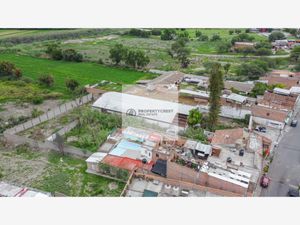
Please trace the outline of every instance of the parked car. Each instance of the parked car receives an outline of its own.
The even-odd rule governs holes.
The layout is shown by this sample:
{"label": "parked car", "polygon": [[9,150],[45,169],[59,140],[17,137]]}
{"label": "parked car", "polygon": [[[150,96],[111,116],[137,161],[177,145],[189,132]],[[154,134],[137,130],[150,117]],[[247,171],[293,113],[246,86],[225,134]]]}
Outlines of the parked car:
{"label": "parked car", "polygon": [[268,177],[264,174],[261,178],[260,182],[260,186],[264,188],[267,188],[268,187],[270,182],[270,178]]}
{"label": "parked car", "polygon": [[294,119],[293,121],[292,119],[291,126],[292,127],[296,127],[298,122],[298,120]]}
{"label": "parked car", "polygon": [[294,188],[290,188],[287,195],[290,197],[299,197],[299,189]]}
{"label": "parked car", "polygon": [[266,133],[266,127],[260,126],[259,126],[255,128],[256,131]]}

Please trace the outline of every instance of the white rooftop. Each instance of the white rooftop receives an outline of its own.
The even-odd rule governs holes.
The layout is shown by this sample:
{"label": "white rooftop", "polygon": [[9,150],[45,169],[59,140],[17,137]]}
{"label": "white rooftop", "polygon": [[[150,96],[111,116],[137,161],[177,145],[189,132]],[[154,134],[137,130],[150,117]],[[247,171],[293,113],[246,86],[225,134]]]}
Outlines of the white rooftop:
{"label": "white rooftop", "polygon": [[182,90],[179,90],[179,93],[185,94],[189,94],[195,96],[207,98],[209,98],[209,94],[211,93],[204,91],[196,91],[184,89],[180,89]]}
{"label": "white rooftop", "polygon": [[204,165],[200,168],[202,172],[206,172],[209,176],[212,176],[225,181],[241,186],[245,188],[248,188],[251,176],[251,174],[243,171],[230,169],[224,170],[226,169],[218,168],[214,168],[208,166],[208,165]]}
{"label": "white rooftop", "polygon": [[290,95],[290,90],[279,88],[274,88],[273,91],[274,93],[284,95]]}
{"label": "white rooftop", "polygon": [[232,100],[240,103],[244,103],[247,99],[247,97],[234,93],[233,93],[229,95],[223,95],[224,98]]}
{"label": "white rooftop", "polygon": [[167,123],[171,124],[176,114],[180,113],[188,115],[190,110],[197,107],[173,102],[156,99],[140,96],[128,94],[116,92],[105,92],[93,105],[93,107],[98,108],[114,111],[126,114],[126,113],[130,112],[131,115],[134,114],[137,116],[153,120]]}
{"label": "white rooftop", "polygon": [[97,152],[95,153],[93,153],[87,160],[86,158],[86,162],[93,163],[97,163],[101,162],[103,158],[107,155],[107,153]]}
{"label": "white rooftop", "polygon": [[290,88],[290,93],[295,94],[300,94],[300,87],[295,86]]}

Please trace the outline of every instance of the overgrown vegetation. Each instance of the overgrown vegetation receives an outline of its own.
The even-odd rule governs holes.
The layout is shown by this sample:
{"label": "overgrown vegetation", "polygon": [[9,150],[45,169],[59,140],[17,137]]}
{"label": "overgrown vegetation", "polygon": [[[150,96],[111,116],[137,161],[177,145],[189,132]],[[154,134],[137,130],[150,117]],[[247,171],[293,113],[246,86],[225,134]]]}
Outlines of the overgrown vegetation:
{"label": "overgrown vegetation", "polygon": [[114,114],[108,114],[102,113],[96,110],[91,109],[88,107],[84,107],[80,112],[78,118],[79,122],[77,126],[64,136],[66,140],[71,138],[70,144],[76,147],[95,152],[99,147],[106,139],[109,134],[115,129],[121,127],[121,116]]}

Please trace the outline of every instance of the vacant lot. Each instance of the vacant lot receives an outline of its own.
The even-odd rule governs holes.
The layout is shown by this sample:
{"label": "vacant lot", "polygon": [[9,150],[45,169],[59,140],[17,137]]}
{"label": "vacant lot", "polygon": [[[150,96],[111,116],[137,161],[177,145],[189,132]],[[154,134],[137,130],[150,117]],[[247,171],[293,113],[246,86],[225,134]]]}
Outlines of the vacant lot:
{"label": "vacant lot", "polygon": [[85,149],[93,152],[97,151],[101,144],[106,140],[108,135],[115,129],[121,127],[122,120],[120,116],[116,114],[108,114],[102,113],[96,110],[94,110],[88,107],[83,107],[77,110],[79,121],[78,125],[65,135],[65,139],[67,140],[69,144],[79,148]]}
{"label": "vacant lot", "polygon": [[21,146],[13,150],[4,150],[0,148],[0,180],[27,186],[53,193],[60,193],[69,196],[119,196],[125,184],[98,176],[89,174],[85,172],[86,168],[85,160],[73,158],[69,156],[61,156],[60,154],[53,152],[41,152],[33,151],[25,146]]}
{"label": "vacant lot", "polygon": [[53,75],[54,79],[54,86],[47,90],[54,91],[63,93],[67,96],[71,95],[65,86],[65,81],[70,78],[78,81],[81,85],[92,84],[99,82],[103,80],[111,81],[116,82],[123,84],[131,84],[140,79],[146,79],[153,76],[153,74],[140,72],[132,70],[126,69],[109,67],[93,63],[84,62],[80,63],[69,62],[44,59],[21,55],[13,54],[0,54],[0,61],[9,61],[13,63],[22,70],[23,76],[31,78],[35,80],[42,74],[49,74]]}

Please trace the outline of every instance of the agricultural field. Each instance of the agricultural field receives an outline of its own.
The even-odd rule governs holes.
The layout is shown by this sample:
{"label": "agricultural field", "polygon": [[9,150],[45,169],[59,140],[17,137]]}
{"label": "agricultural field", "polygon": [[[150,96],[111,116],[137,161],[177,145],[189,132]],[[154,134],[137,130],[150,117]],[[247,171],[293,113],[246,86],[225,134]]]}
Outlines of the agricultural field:
{"label": "agricultural field", "polygon": [[0,29],[0,39],[3,39],[15,37],[21,37],[30,36],[47,34],[56,32],[65,32],[64,30],[60,30],[50,29],[51,30],[43,29],[7,29]]}
{"label": "agricultural field", "polygon": [[4,180],[7,182],[23,185],[44,191],[67,196],[80,196],[84,197],[93,196],[119,196],[126,184],[99,176],[86,173],[86,163],[84,160],[75,158],[68,156],[63,156],[55,152],[42,152],[30,149],[27,145],[22,145],[12,150],[5,150],[0,147],[0,181]]}
{"label": "agricultural field", "polygon": [[[75,79],[83,86],[89,84],[94,84],[103,80],[115,82],[122,84],[132,84],[141,79],[153,78],[153,74],[141,72],[133,70],[121,68],[115,68],[102,65],[96,63],[86,62],[79,63],[71,62],[49,60],[49,59],[36,58],[28,56],[15,54],[0,54],[0,61],[8,61],[14,63],[17,67],[21,69],[24,77],[30,78],[36,81],[40,75],[47,74],[51,74],[54,78],[54,83],[53,87],[41,87],[35,84],[27,84],[23,82],[19,87],[16,87],[19,83],[13,83],[0,81],[0,93],[4,93],[0,97],[0,101],[11,100],[19,98],[25,99],[38,94],[49,94],[54,92],[63,94],[63,97],[70,98],[72,94],[67,89],[64,82],[68,79]],[[7,92],[8,89],[12,91]],[[25,95],[21,94],[25,92]]]}
{"label": "agricultural field", "polygon": [[[84,60],[97,62],[101,59],[106,64],[111,64],[109,57],[109,51],[111,47],[118,43],[130,48],[142,50],[149,56],[150,62],[147,68],[151,69],[174,70],[179,70],[181,69],[178,62],[167,53],[174,41],[161,40],[159,36],[151,36],[148,38],[143,38],[121,34],[129,29],[118,29],[117,31],[112,30],[89,38],[81,38],[57,41],[61,44],[62,49],[67,49],[71,48],[76,50],[83,54]],[[217,49],[220,44],[225,41],[229,41],[238,34],[229,34],[229,29],[206,29],[203,28],[199,29],[184,29],[189,33],[190,39],[188,46],[191,50],[191,55],[192,55],[190,68],[197,68],[201,67],[203,58],[212,56],[217,53]],[[44,41],[42,42],[35,42],[27,44],[20,44],[6,48],[11,51],[15,51],[19,53],[37,57],[44,57],[46,46],[50,41]],[[207,35],[209,39],[215,34],[217,34],[222,38],[218,41],[198,41],[195,34],[196,31],[201,31],[203,35]],[[260,41],[267,40],[267,37],[254,33],[250,33],[248,34],[254,38],[254,41]],[[222,55],[236,56],[237,59],[241,59],[241,55],[236,53],[225,53]],[[245,29],[239,29],[244,33]],[[183,32],[178,29],[177,32]]]}

